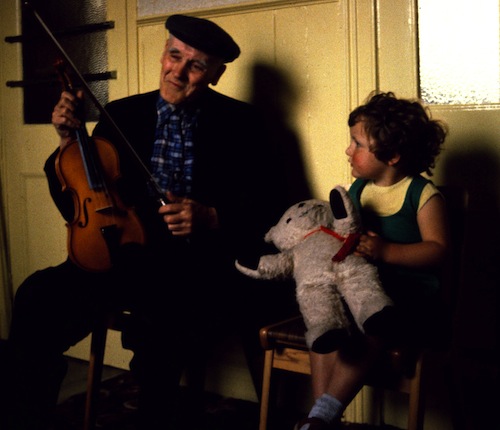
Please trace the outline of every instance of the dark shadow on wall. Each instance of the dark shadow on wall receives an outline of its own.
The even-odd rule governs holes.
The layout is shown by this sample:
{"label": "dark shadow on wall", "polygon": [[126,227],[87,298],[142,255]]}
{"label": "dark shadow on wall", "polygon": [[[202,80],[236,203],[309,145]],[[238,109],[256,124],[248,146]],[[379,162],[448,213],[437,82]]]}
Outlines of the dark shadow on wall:
{"label": "dark shadow on wall", "polygon": [[312,193],[307,176],[302,155],[301,146],[295,131],[290,123],[290,117],[298,102],[299,98],[298,92],[284,72],[272,66],[257,62],[252,68],[252,90],[251,103],[258,107],[264,115],[268,131],[277,152],[277,159],[280,165],[276,166],[276,180],[281,182],[280,187],[284,193],[284,209],[299,201],[311,198]]}
{"label": "dark shadow on wall", "polygon": [[448,155],[442,166],[445,184],[462,187],[469,192],[469,204],[463,278],[463,284],[458,296],[451,362],[451,377],[454,412],[454,428],[458,430],[473,430],[481,428],[493,428],[493,423],[497,422],[497,411],[500,398],[498,389],[500,385],[499,326],[500,252],[500,158],[498,152],[491,149],[494,144],[478,135],[474,142],[456,142],[456,148],[473,148]]}
{"label": "dark shadow on wall", "polygon": [[[272,164],[273,189],[277,190],[276,200],[273,204],[278,212],[269,215],[276,223],[287,208],[300,201],[311,198],[312,194],[307,177],[297,134],[289,123],[289,119],[297,103],[299,95],[286,75],[274,67],[258,63],[253,66],[251,72],[252,80],[250,101],[259,109],[263,116],[270,143],[265,155]],[[295,296],[295,285],[293,280],[283,281],[258,281],[247,279],[238,288],[248,288],[249,294],[243,294],[245,302],[239,310],[242,315],[249,311],[248,317],[242,317],[248,323],[243,326],[243,346],[257,395],[260,396],[262,376],[263,352],[258,339],[259,329],[265,326],[297,314],[299,312]],[[241,262],[248,267],[256,267],[260,256],[254,256],[256,261]],[[264,248],[264,255],[277,252],[274,247],[268,244]]]}

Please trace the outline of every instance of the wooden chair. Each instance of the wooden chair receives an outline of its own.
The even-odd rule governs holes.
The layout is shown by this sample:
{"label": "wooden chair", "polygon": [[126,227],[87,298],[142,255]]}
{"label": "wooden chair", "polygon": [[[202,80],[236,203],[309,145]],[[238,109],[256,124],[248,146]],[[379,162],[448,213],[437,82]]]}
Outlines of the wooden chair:
{"label": "wooden chair", "polygon": [[[123,331],[130,317],[130,312],[126,311],[105,314],[100,322],[97,323],[95,328],[91,335],[91,341],[89,361],[87,376],[87,382],[86,397],[84,415],[83,430],[95,430],[96,426],[96,411],[99,398],[100,388],[103,370],[105,348],[108,330]],[[194,386],[198,387],[204,383],[202,375],[196,372],[200,365],[199,359],[196,364],[197,368],[191,367],[187,368],[186,380],[190,387]]]}
{"label": "wooden chair", "polygon": [[96,408],[99,397],[100,387],[102,376],[107,333],[108,329],[122,331],[129,316],[127,311],[106,314],[97,325],[91,335],[91,341],[88,372],[87,377],[87,386],[85,407],[84,416],[83,430],[94,430],[96,423]]}
{"label": "wooden chair", "polygon": [[[310,362],[308,349],[305,342],[305,326],[301,315],[264,327],[260,331],[260,341],[265,353],[261,402],[259,430],[266,430],[268,420],[272,377],[274,368],[289,372],[311,375]],[[387,351],[380,365],[373,371],[366,384],[379,388],[395,390],[408,394],[408,430],[422,430],[424,418],[424,401],[423,373],[428,355],[428,351],[414,351],[410,352],[400,348],[395,348]],[[463,190],[450,187],[439,187],[447,202],[447,209],[450,226],[452,249],[450,257],[443,270],[443,297],[447,305],[453,310],[460,279],[462,253],[465,234],[465,217],[467,205],[467,195]]]}

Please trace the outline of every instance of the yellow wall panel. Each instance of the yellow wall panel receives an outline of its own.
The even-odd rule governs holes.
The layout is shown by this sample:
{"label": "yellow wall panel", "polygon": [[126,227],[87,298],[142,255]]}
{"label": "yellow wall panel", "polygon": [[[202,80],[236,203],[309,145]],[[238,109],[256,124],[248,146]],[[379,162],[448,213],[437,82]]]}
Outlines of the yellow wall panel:
{"label": "yellow wall panel", "polygon": [[[328,194],[333,185],[351,182],[344,151],[347,143],[348,90],[349,86],[348,65],[349,52],[346,40],[345,11],[346,5],[341,2],[326,2],[306,6],[250,11],[210,18],[231,34],[240,47],[242,52],[239,58],[228,65],[228,69],[215,89],[230,96],[252,102],[254,94],[255,67],[266,67],[290,85],[289,94],[284,95],[289,103],[286,107],[289,123],[299,140],[314,194],[321,198],[328,198]],[[157,22],[140,26],[138,35],[139,53],[139,73],[140,91],[146,91],[157,88],[160,68],[159,59],[167,35],[162,18]]]}
{"label": "yellow wall panel", "polygon": [[277,62],[289,75],[290,81],[296,83],[298,94],[292,122],[296,128],[303,146],[304,155],[314,193],[318,198],[328,198],[328,193],[334,184],[348,182],[350,178],[346,177],[346,157],[344,152],[347,142],[345,137],[347,128],[346,123],[348,102],[347,95],[349,80],[347,65],[348,55],[345,35],[344,12],[342,3],[328,3],[281,10],[276,14],[276,54]]}
{"label": "yellow wall panel", "polygon": [[138,63],[139,85],[139,92],[143,93],[151,90],[158,89],[160,76],[160,61],[166,39],[167,33],[163,23],[140,27],[138,33]]}

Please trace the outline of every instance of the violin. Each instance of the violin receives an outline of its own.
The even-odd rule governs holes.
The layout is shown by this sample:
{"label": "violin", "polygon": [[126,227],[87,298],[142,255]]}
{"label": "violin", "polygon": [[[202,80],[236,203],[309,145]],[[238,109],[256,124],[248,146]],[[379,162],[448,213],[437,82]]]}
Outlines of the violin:
{"label": "violin", "polygon": [[[134,209],[125,205],[117,192],[116,184],[120,177],[120,165],[117,150],[107,139],[89,136],[82,115],[82,104],[77,105],[77,115],[81,121],[81,125],[76,131],[76,140],[71,141],[59,151],[56,160],[56,172],[63,190],[72,193],[75,208],[73,220],[67,223],[68,231],[67,245],[70,259],[81,268],[88,271],[99,272],[108,270],[112,267],[114,256],[120,246],[133,243],[141,245],[145,243],[145,234],[141,223]],[[77,95],[62,61],[55,64],[64,90]]]}
{"label": "violin", "polygon": [[[117,152],[113,144],[105,139],[95,137],[89,138],[83,120],[82,125],[76,132],[76,139],[60,150],[56,160],[56,172],[64,190],[72,193],[75,206],[75,215],[73,220],[67,224],[68,230],[68,253],[71,260],[84,270],[97,272],[109,270],[119,247],[128,244],[142,244],[146,241],[143,227],[134,210],[123,203],[117,191],[116,182],[120,176],[120,166]],[[86,94],[98,109],[102,118],[112,127],[118,137],[118,142],[136,164],[144,179],[146,186],[153,194],[159,205],[166,205],[168,201],[152,174],[107,111],[100,103],[75,65],[46,24],[29,2],[24,2],[24,7],[31,12],[70,68],[79,80]],[[61,63],[56,66],[64,89],[76,93],[71,82]]]}

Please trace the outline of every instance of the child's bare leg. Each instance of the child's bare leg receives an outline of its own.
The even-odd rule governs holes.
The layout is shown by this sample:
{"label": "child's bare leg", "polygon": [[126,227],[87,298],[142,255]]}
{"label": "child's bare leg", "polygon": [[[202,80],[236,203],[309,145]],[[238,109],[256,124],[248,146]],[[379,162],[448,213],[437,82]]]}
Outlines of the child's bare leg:
{"label": "child's bare leg", "polygon": [[[383,348],[383,344],[378,338],[363,336],[345,348],[328,354],[319,354],[311,352],[312,387],[315,404],[307,417],[312,418],[317,418],[323,421],[328,425],[340,420],[345,407],[350,403],[362,387],[369,371],[379,356]],[[308,430],[310,425],[306,422],[299,430]]]}

